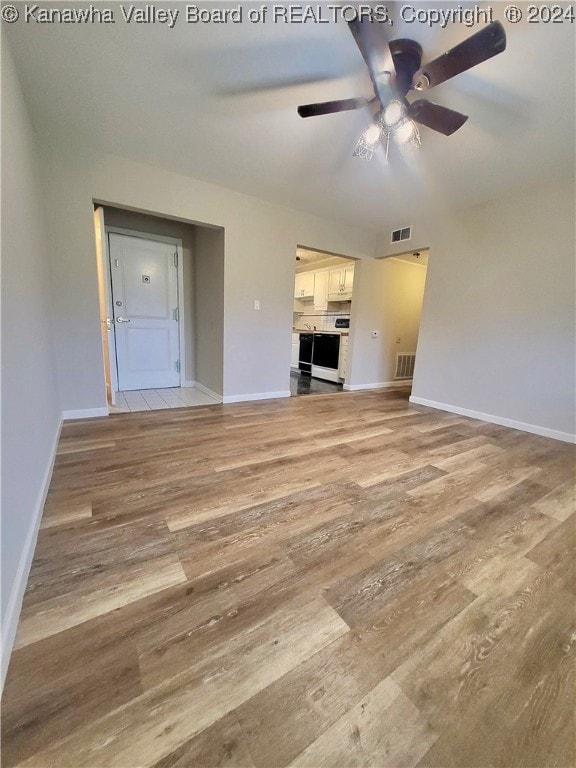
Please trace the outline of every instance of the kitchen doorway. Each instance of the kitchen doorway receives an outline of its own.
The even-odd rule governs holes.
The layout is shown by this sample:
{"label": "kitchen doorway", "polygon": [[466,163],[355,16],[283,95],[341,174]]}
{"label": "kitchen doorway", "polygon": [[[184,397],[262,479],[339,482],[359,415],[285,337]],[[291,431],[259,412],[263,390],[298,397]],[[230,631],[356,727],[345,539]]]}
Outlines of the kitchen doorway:
{"label": "kitchen doorway", "polygon": [[291,396],[341,392],[347,376],[348,344],[354,281],[354,259],[299,246],[296,250],[290,382]]}

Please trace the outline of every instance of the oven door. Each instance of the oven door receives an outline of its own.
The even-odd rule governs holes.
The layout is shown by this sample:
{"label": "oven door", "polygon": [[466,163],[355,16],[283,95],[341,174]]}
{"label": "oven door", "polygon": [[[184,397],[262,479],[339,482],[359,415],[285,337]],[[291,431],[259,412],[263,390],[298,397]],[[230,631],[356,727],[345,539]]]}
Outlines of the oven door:
{"label": "oven door", "polygon": [[312,360],[312,376],[330,381],[339,382],[338,374],[340,339],[340,334],[315,333],[314,340]]}
{"label": "oven door", "polygon": [[311,374],[311,370],[313,343],[314,334],[300,333],[299,352],[299,368],[302,373]]}

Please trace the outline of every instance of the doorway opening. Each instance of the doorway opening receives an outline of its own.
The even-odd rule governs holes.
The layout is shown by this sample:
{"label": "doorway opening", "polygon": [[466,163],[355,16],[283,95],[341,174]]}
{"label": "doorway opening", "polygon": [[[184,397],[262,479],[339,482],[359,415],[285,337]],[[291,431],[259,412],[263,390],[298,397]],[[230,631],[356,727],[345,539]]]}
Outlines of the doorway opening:
{"label": "doorway opening", "polygon": [[295,268],[290,385],[291,395],[322,394],[342,391],[347,376],[348,346],[354,285],[354,259],[299,246],[296,251]]}
{"label": "doorway opening", "polygon": [[94,212],[102,336],[107,399],[110,413],[151,410],[214,404],[222,401],[223,379],[224,229],[121,208],[113,205],[96,203]]}
{"label": "doorway opening", "polygon": [[381,263],[375,288],[378,297],[379,313],[375,314],[379,346],[381,375],[386,387],[406,387],[407,397],[410,393],[417,356],[417,350],[429,255],[429,248],[421,248],[378,259]]}

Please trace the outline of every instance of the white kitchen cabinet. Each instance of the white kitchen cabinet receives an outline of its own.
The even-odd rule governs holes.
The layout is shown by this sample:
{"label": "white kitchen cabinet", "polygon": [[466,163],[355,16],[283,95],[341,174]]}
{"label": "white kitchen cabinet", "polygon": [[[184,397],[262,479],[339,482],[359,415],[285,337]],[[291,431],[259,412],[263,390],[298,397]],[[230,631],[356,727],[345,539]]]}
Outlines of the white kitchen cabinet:
{"label": "white kitchen cabinet", "polygon": [[314,310],[326,310],[328,301],[328,284],[329,274],[325,269],[324,271],[318,271],[314,272]]}
{"label": "white kitchen cabinet", "polygon": [[344,269],[344,292],[351,296],[353,287],[354,277],[354,266],[351,266]]}
{"label": "white kitchen cabinet", "polygon": [[305,273],[298,273],[295,277],[295,283],[294,298],[299,299],[310,298],[314,297],[314,272],[307,272]]}
{"label": "white kitchen cabinet", "polygon": [[330,270],[329,275],[328,296],[340,295],[340,288],[342,284],[342,270],[338,269]]}
{"label": "white kitchen cabinet", "polygon": [[292,341],[291,364],[291,368],[298,369],[299,365],[299,345],[300,337],[298,333],[292,333]]}
{"label": "white kitchen cabinet", "polygon": [[338,373],[340,379],[345,379],[347,374],[348,360],[348,349],[349,337],[342,334],[340,341],[339,369],[339,375]]}
{"label": "white kitchen cabinet", "polygon": [[328,301],[339,301],[350,300],[352,297],[352,293],[354,277],[354,266],[343,268],[330,270],[329,274],[328,295]]}

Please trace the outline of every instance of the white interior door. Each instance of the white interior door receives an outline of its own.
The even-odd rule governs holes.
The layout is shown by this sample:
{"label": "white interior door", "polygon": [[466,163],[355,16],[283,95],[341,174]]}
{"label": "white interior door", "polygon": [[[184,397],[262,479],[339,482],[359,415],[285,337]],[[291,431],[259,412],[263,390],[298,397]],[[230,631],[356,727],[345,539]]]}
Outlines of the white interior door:
{"label": "white interior door", "polygon": [[178,387],[180,383],[177,247],[173,245],[143,238],[109,233],[109,244],[113,310],[115,327],[118,386],[120,391],[155,388]]}

